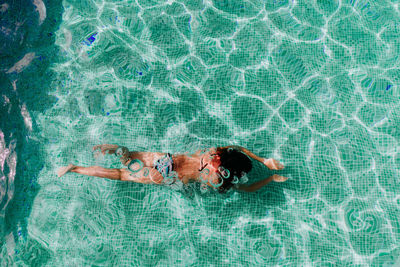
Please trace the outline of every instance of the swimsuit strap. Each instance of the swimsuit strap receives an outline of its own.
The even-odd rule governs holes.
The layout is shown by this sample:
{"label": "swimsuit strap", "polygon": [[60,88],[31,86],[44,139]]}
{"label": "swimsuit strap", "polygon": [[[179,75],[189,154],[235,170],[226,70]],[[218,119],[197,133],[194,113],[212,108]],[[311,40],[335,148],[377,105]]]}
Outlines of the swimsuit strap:
{"label": "swimsuit strap", "polygon": [[201,160],[201,165],[202,165],[201,169],[198,170],[201,171],[208,165],[208,163],[205,165],[203,165],[203,157]]}

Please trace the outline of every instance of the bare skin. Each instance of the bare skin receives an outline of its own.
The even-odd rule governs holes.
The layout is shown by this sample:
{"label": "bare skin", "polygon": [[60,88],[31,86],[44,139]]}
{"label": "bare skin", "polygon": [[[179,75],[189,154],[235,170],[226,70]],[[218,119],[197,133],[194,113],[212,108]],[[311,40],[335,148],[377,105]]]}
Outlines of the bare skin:
{"label": "bare skin", "polygon": [[[127,166],[133,160],[140,160],[143,164],[143,168],[132,175],[132,172],[126,168],[118,169],[109,169],[98,166],[82,167],[71,164],[58,170],[59,178],[68,172],[73,172],[90,176],[94,176],[116,180],[128,181],[146,184],[162,184],[164,178],[154,166],[154,162],[165,155],[165,153],[153,152],[144,152],[130,151],[124,147],[118,151],[118,145],[105,144],[99,145],[93,147],[93,151],[100,149],[102,153],[114,154],[117,150],[119,156],[122,163]],[[198,150],[193,154],[177,154],[172,156],[174,167],[179,179],[184,183],[206,181],[207,185],[212,187],[218,183],[217,169],[220,164],[219,156],[213,155],[216,151],[216,148]],[[285,182],[288,178],[276,174],[250,185],[240,185],[238,190],[248,192],[254,192],[272,181],[279,182]],[[226,148],[236,148],[254,159],[259,161],[272,170],[280,170],[285,167],[278,161],[272,158],[266,159],[259,157],[243,147],[237,146],[227,146]]]}

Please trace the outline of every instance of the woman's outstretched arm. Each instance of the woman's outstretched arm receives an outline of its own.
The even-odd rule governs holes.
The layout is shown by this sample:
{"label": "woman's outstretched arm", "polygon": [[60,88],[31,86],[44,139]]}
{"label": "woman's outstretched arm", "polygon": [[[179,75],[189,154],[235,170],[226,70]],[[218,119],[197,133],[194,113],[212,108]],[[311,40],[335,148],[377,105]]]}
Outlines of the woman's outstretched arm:
{"label": "woman's outstretched arm", "polygon": [[287,180],[289,178],[275,174],[263,180],[261,180],[250,185],[239,185],[238,190],[248,192],[252,192],[256,191],[266,185],[272,181],[279,182],[283,182]]}

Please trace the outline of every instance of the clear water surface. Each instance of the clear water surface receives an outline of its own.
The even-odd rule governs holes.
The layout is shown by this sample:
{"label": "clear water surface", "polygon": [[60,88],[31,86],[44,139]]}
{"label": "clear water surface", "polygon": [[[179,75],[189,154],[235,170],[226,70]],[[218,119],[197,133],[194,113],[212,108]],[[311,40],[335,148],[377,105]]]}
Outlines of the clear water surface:
{"label": "clear water surface", "polygon": [[[324,0],[302,1],[277,0],[175,1],[148,0],[126,1],[71,0],[57,1],[5,1],[0,3],[0,163],[0,256],[1,266],[400,266],[400,175],[400,111],[399,98],[400,66],[400,6],[397,0]],[[57,178],[56,169],[71,162],[83,166],[124,167],[115,156],[93,157],[91,146],[103,143],[126,145],[130,150],[181,153],[211,146],[236,144],[247,148],[262,157],[275,157],[287,165],[281,174],[291,178],[285,183],[272,183],[255,193],[231,192],[225,195],[202,191],[194,184],[180,190],[84,176],[73,173]],[[249,182],[265,178],[274,173],[255,161]]]}

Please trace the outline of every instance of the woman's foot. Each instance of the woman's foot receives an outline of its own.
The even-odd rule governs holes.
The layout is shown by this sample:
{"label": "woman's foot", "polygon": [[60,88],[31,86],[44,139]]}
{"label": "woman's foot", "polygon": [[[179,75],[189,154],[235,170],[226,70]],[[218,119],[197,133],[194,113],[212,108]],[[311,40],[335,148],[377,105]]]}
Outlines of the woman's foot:
{"label": "woman's foot", "polygon": [[275,174],[271,177],[273,177],[273,181],[278,182],[284,182],[289,179],[286,177],[281,176],[276,174]]}
{"label": "woman's foot", "polygon": [[264,160],[264,164],[270,169],[275,170],[280,170],[284,168],[284,165],[279,162],[278,160],[271,158]]}
{"label": "woman's foot", "polygon": [[62,177],[63,175],[71,170],[76,167],[75,165],[71,164],[70,164],[67,166],[59,168],[59,170],[57,172],[58,177]]}

